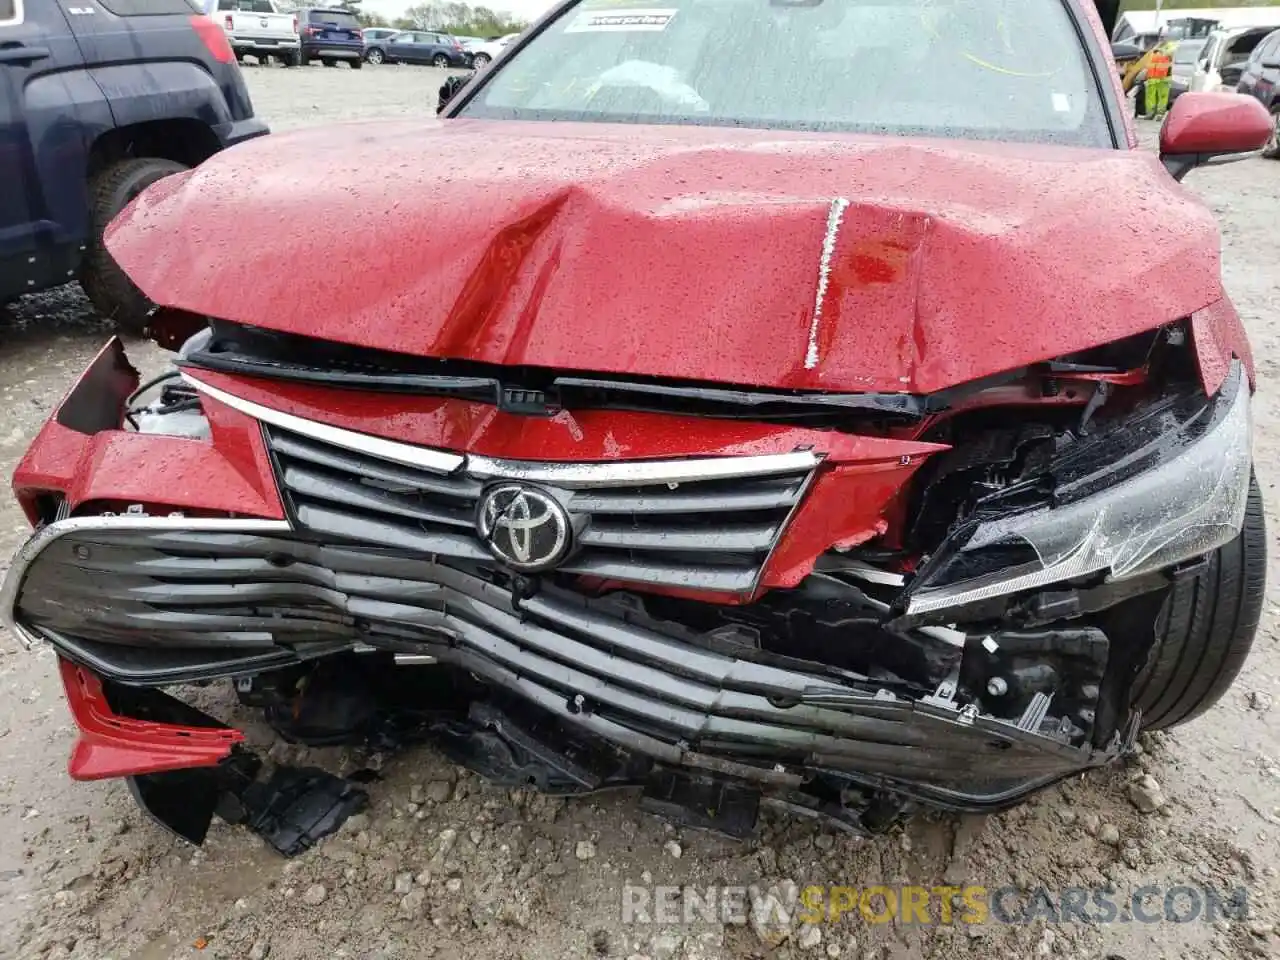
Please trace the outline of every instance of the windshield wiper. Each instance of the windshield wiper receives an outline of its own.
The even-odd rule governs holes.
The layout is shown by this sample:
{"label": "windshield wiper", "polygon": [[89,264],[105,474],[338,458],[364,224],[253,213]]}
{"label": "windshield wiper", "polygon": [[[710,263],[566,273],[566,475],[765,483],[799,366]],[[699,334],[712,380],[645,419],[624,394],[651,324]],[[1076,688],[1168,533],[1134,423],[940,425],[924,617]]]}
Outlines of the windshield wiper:
{"label": "windshield wiper", "polygon": [[[802,415],[807,413],[856,411],[918,418],[926,413],[921,398],[910,394],[882,393],[845,394],[810,392],[784,393],[701,386],[686,386],[584,377],[557,377],[550,386],[565,409],[589,408],[594,406],[616,408],[623,406],[625,397],[689,401],[693,404],[723,409],[713,415],[759,418],[773,410],[780,414]],[[594,392],[597,402],[591,402]]]}

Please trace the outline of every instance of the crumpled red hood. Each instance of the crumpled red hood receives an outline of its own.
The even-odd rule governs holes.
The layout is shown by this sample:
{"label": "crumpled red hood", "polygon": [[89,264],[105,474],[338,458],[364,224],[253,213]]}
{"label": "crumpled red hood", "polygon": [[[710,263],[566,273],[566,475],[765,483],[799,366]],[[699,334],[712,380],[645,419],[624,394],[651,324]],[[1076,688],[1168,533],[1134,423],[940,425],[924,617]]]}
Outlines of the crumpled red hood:
{"label": "crumpled red hood", "polygon": [[691,128],[431,120],[343,125],[253,140],[151,188],[110,226],[107,248],[143,291],[161,305],[279,330],[408,353],[572,370],[641,374],[789,388],[928,392],[1112,340],[1189,314],[1221,297],[1217,228],[1211,216],[1146,153]]}

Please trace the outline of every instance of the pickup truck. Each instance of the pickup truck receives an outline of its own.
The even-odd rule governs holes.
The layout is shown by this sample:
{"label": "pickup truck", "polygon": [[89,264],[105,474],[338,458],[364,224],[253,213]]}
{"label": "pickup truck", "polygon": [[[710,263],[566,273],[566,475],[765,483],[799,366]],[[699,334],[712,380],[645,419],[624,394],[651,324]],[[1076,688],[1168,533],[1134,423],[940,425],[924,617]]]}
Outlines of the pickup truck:
{"label": "pickup truck", "polygon": [[224,28],[238,61],[242,61],[246,54],[263,61],[270,57],[278,58],[286,67],[299,64],[299,40],[297,15],[291,12],[281,12],[274,0],[218,0],[215,18]]}
{"label": "pickup truck", "polygon": [[251,101],[223,28],[206,16],[194,16],[190,0],[148,0],[144,3],[89,0],[71,9],[51,0],[0,1],[0,242],[0,304],[77,279],[96,308],[119,328],[136,334],[145,328],[152,305],[120,271],[101,243],[105,226],[146,187],[165,176],[194,167],[222,149],[268,133],[267,125],[254,117]]}

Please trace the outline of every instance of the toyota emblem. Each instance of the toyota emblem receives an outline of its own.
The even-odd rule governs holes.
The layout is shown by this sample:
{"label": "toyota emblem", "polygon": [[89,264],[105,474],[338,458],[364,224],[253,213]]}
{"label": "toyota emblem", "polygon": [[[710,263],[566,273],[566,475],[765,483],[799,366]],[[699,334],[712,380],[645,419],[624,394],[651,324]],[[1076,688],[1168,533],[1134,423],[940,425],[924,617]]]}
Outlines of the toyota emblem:
{"label": "toyota emblem", "polygon": [[571,521],[563,506],[552,496],[536,488],[516,483],[495,485],[484,492],[479,504],[477,526],[479,535],[494,556],[509,567],[523,571],[536,571],[553,567],[564,558],[571,546]]}

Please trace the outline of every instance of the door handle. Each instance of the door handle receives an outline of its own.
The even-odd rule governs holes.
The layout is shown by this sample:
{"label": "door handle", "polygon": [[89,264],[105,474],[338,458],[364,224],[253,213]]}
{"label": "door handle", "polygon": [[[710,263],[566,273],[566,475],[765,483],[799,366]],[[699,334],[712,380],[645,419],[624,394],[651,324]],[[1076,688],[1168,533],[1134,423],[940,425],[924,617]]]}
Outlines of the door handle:
{"label": "door handle", "polygon": [[0,63],[30,62],[50,57],[50,51],[47,47],[27,46],[20,43],[0,45]]}

